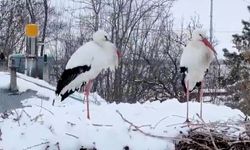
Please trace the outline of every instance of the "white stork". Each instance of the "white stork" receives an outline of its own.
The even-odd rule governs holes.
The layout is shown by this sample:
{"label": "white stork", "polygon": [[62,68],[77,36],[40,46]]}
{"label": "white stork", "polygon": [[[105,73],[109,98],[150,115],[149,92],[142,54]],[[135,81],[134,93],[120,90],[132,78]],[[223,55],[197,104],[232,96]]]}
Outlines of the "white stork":
{"label": "white stork", "polygon": [[184,49],[180,60],[180,68],[182,75],[182,84],[184,88],[184,92],[186,93],[187,107],[187,118],[186,122],[189,122],[188,116],[189,110],[188,104],[189,98],[189,93],[193,91],[196,88],[198,88],[199,100],[201,105],[200,106],[200,117],[202,117],[202,100],[203,92],[202,88],[203,88],[204,81],[203,79],[209,67],[209,66],[213,59],[216,54],[215,50],[209,41],[207,40],[205,32],[198,30],[193,32],[191,41],[188,42],[188,43]]}
{"label": "white stork", "polygon": [[66,67],[59,80],[57,84],[57,87],[55,92],[62,101],[70,95],[76,91],[77,91],[83,87],[84,91],[84,95],[86,96],[87,108],[87,118],[90,119],[89,110],[89,103],[88,97],[93,84],[93,79],[95,79],[100,72],[104,69],[111,68],[109,69],[114,70],[118,65],[118,60],[120,56],[121,58],[121,53],[117,49],[115,45],[108,40],[108,35],[104,30],[99,30],[93,34],[93,41],[88,42],[76,50],[71,57],[67,63]]}

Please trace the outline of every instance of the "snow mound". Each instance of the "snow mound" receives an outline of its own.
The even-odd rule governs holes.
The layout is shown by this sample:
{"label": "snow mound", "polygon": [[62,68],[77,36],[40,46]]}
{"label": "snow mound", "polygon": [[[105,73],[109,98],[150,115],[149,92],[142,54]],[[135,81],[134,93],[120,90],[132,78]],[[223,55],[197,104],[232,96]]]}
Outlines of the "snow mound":
{"label": "snow mound", "polygon": [[[22,104],[27,107],[14,110],[1,114],[0,123],[1,134],[0,149],[11,150],[29,149],[36,150],[53,149],[70,150],[68,149],[77,150],[82,146],[87,147],[94,147],[99,150],[121,150],[126,146],[133,150],[170,150],[174,149],[174,138],[181,132],[185,133],[188,129],[183,122],[185,121],[186,103],[180,103],[175,99],[171,99],[164,102],[147,102],[143,104],[127,104],[123,103],[119,104],[109,104],[94,92],[90,97],[90,110],[91,120],[86,119],[86,113],[85,104],[72,98],[68,98],[63,102],[57,102],[52,107],[52,102],[55,97],[53,87],[46,82],[19,74],[18,82],[19,90],[23,91],[28,89],[37,90],[39,95],[49,97],[49,100],[40,99],[39,97],[33,97],[22,101]],[[225,106],[219,106],[211,104],[204,104],[203,118],[207,122],[221,121],[221,122],[230,120],[234,121],[242,119],[243,114],[238,110],[234,110]],[[195,113],[199,112],[199,103],[190,102],[190,118],[194,120],[199,120]],[[0,73],[0,88],[8,86],[9,73]],[[82,100],[82,94],[76,93],[74,96]]]}

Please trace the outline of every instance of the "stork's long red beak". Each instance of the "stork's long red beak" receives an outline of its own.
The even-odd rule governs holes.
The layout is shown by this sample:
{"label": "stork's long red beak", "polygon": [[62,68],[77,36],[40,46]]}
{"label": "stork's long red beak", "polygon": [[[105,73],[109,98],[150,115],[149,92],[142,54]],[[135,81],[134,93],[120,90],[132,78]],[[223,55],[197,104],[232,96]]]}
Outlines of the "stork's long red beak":
{"label": "stork's long red beak", "polygon": [[203,38],[202,41],[208,48],[214,52],[214,54],[218,54],[217,53],[212,45],[207,39],[208,38]]}
{"label": "stork's long red beak", "polygon": [[122,57],[122,53],[118,50],[117,49],[117,54],[118,58],[121,58]]}

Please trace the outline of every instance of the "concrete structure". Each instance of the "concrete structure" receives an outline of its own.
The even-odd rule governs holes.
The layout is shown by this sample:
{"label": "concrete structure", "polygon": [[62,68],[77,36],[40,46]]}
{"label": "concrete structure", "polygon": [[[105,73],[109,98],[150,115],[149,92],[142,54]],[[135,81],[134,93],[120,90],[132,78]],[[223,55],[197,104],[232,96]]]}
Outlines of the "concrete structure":
{"label": "concrete structure", "polygon": [[[46,55],[43,57],[28,57],[28,59],[25,58],[27,58],[25,55],[21,54],[12,54],[11,56],[10,54],[9,60],[11,60],[11,59],[15,61],[16,70],[17,72],[25,74],[32,77],[38,77],[39,79],[43,79],[46,81],[50,80],[49,79],[50,70],[51,70],[53,62],[51,61],[53,61],[52,57],[47,57]],[[37,60],[37,65],[34,62],[36,58]],[[36,65],[37,66],[37,70],[36,67]]]}
{"label": "concrete structure", "polygon": [[16,67],[15,59],[12,59],[11,56],[9,60],[10,64],[9,62],[10,74],[10,91],[14,93],[18,92],[17,83],[17,78],[16,80],[17,75],[16,74],[16,70],[18,67],[17,65]]}

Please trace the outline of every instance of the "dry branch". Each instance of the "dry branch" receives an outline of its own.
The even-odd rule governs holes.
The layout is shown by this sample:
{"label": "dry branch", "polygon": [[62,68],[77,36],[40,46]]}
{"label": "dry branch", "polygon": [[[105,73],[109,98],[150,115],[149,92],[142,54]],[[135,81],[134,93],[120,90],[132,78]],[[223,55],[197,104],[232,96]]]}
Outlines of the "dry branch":
{"label": "dry branch", "polygon": [[49,142],[42,142],[42,143],[31,146],[24,149],[22,150],[28,150],[33,148],[36,147],[43,145],[49,144]]}
{"label": "dry branch", "polygon": [[79,139],[79,137],[72,134],[66,133],[65,134],[72,137],[73,137],[77,139]]}
{"label": "dry branch", "polygon": [[18,117],[13,119],[13,120],[18,122],[19,127],[20,125],[20,119],[22,115],[22,111],[20,115],[18,114],[17,110],[14,110],[17,116]]}
{"label": "dry branch", "polygon": [[[54,115],[54,113],[53,112],[46,108],[41,105],[39,106],[40,105],[36,105],[36,106],[41,108],[41,110],[43,109],[49,112],[50,114]],[[40,112],[41,112],[42,111],[40,111]]]}
{"label": "dry branch", "polygon": [[31,120],[31,121],[35,121],[36,122],[39,118],[43,116],[44,115],[40,114],[38,115],[32,119]]}
{"label": "dry branch", "polygon": [[45,150],[49,150],[49,147],[51,146],[47,145],[45,149]]}
{"label": "dry branch", "polygon": [[112,127],[113,125],[106,124],[108,125],[102,124],[96,124],[94,123],[91,125],[101,127],[105,126],[106,127]]}
{"label": "dry branch", "polygon": [[155,127],[151,127],[154,129],[164,120],[168,118],[168,116],[167,116],[163,118],[157,122],[154,126]]}
{"label": "dry branch", "polygon": [[76,124],[69,121],[67,121],[68,124],[72,126],[75,126]]}
{"label": "dry branch", "polygon": [[55,144],[57,148],[57,150],[60,150],[59,142],[58,142]]}
{"label": "dry branch", "polygon": [[27,117],[31,118],[31,115],[27,113],[23,108],[22,110],[26,115]]}
{"label": "dry branch", "polygon": [[126,119],[117,109],[116,111],[124,121],[130,125],[130,126],[135,128],[136,129],[132,131],[138,131],[146,136],[147,136],[160,139],[165,140],[173,140],[177,138],[173,137],[169,137],[157,135],[152,134],[148,133],[147,133],[139,128],[139,127],[135,125],[131,122]]}
{"label": "dry branch", "polygon": [[202,117],[200,117],[197,113],[197,115],[203,123],[204,125],[208,130],[209,135],[211,139],[213,145],[215,149],[216,150],[218,150],[218,148],[215,143],[213,136],[211,133],[210,129],[205,122]]}

